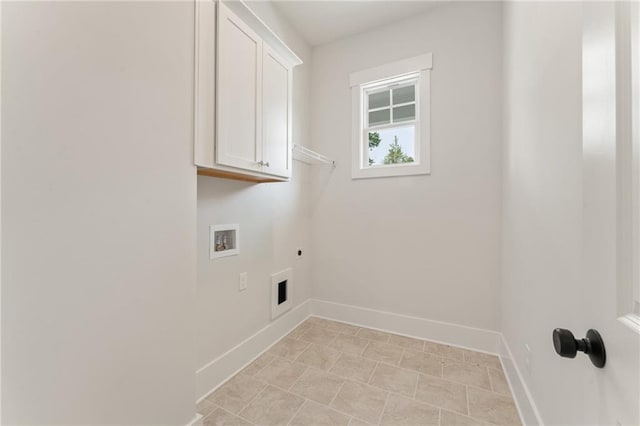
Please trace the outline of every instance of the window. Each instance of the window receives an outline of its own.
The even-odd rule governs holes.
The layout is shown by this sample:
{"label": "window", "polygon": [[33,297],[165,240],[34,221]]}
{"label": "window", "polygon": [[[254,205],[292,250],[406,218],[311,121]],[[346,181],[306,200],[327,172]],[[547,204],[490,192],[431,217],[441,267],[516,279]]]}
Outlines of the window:
{"label": "window", "polygon": [[431,67],[431,53],[375,68],[351,74],[351,81],[353,101],[353,145],[352,178],[360,178],[428,174],[430,170],[429,159],[429,74]]}
{"label": "window", "polygon": [[404,78],[398,79],[384,80],[380,83],[363,87],[365,107],[367,112],[364,118],[365,123],[363,135],[363,139],[368,145],[368,150],[364,151],[362,167],[375,167],[383,165],[410,163],[415,161],[415,147],[417,138],[416,131],[417,120],[416,115],[418,104],[416,97],[419,75],[413,74]]}

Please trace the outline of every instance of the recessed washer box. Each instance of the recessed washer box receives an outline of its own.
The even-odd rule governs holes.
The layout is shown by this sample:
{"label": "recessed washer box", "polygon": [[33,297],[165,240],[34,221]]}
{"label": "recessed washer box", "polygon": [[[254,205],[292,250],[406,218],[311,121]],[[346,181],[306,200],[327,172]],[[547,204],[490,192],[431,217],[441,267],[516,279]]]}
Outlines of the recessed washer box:
{"label": "recessed washer box", "polygon": [[229,224],[225,225],[210,225],[210,259],[215,259],[228,256],[237,255],[240,253],[239,224]]}

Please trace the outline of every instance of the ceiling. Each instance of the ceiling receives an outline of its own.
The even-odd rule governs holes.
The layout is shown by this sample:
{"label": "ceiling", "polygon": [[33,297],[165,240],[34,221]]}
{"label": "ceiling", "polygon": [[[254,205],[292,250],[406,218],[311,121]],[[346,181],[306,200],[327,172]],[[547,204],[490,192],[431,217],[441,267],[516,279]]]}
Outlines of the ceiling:
{"label": "ceiling", "polygon": [[405,1],[379,0],[357,1],[313,0],[275,0],[275,5],[311,46],[316,46],[334,41],[345,37],[363,32],[375,27],[407,18],[414,15],[426,12],[443,3],[438,1]]}

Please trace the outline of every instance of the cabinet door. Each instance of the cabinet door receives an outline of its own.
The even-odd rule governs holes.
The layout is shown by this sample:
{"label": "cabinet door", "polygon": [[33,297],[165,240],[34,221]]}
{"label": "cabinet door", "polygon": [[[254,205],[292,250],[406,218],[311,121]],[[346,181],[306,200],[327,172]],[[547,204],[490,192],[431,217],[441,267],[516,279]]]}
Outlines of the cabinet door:
{"label": "cabinet door", "polygon": [[195,88],[194,145],[194,163],[198,166],[210,168],[215,166],[215,101],[216,97],[215,88],[215,81],[216,77],[215,66],[216,38],[216,2],[212,0],[195,2],[196,22]]}
{"label": "cabinet door", "polygon": [[217,125],[216,160],[217,164],[255,171],[261,171],[262,151],[261,109],[262,105],[262,41],[258,35],[226,7],[223,3],[219,1],[218,24]]}
{"label": "cabinet door", "polygon": [[292,164],[291,129],[291,84],[292,80],[291,76],[292,70],[286,64],[268,45],[263,44],[263,104],[262,108],[263,144],[263,159],[265,164],[263,172],[284,177],[290,177]]}

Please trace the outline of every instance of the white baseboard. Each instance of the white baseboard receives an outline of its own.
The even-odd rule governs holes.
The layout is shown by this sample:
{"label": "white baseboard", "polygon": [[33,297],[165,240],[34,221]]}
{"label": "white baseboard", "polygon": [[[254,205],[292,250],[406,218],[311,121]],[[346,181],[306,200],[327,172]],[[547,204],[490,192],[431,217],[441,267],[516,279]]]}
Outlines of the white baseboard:
{"label": "white baseboard", "polygon": [[504,335],[501,335],[500,355],[504,372],[511,389],[512,394],[517,405],[519,413],[524,425],[531,426],[544,426],[539,412],[530,392],[516,363]]}
{"label": "white baseboard", "polygon": [[374,329],[417,338],[499,355],[501,340],[501,333],[494,331],[453,324],[444,322],[398,314],[332,302],[311,299],[311,314],[317,316],[355,324]]}
{"label": "white baseboard", "polygon": [[310,301],[307,300],[272,322],[256,333],[243,341],[228,351],[196,371],[196,389],[198,402],[203,399],[245,367],[293,329],[310,315]]}
{"label": "white baseboard", "polygon": [[185,426],[203,426],[203,416],[200,414],[196,414],[196,416]]}

